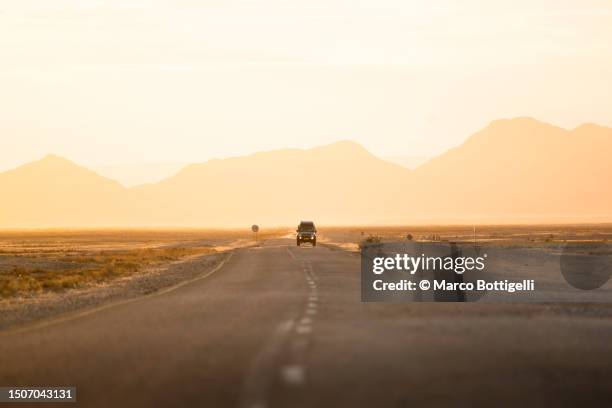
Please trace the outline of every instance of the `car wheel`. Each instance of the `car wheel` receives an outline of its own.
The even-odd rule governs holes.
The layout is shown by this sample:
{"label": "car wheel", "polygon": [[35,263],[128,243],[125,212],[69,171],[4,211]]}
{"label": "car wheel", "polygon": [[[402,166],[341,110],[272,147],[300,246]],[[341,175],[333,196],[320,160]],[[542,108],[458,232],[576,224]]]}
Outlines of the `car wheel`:
{"label": "car wheel", "polygon": [[297,242],[297,246],[300,246],[300,242],[299,239]]}

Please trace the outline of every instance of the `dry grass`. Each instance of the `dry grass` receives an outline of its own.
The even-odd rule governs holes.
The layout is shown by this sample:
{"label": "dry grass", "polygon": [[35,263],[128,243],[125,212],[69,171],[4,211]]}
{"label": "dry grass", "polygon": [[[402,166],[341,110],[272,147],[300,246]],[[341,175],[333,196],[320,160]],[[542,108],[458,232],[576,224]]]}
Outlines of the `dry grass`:
{"label": "dry grass", "polygon": [[[571,242],[612,242],[612,224],[600,224],[598,225],[484,225],[476,226],[475,237],[479,244],[502,247],[552,247]],[[357,244],[374,239],[385,242],[390,241],[407,240],[409,235],[411,240],[426,242],[434,240],[460,242],[472,242],[474,235],[473,226],[377,226],[320,228],[321,234],[331,242],[343,244]]]}
{"label": "dry grass", "polygon": [[195,248],[170,247],[166,248],[154,248],[116,251],[101,251],[85,254],[70,254],[54,259],[63,266],[59,268],[50,268],[15,266],[8,270],[3,271],[0,275],[0,294],[3,298],[27,295],[50,291],[60,291],[104,282],[121,277],[128,276],[141,271],[144,267],[158,265],[177,260],[190,255],[199,255],[216,252],[211,248]]}
{"label": "dry grass", "polygon": [[[149,267],[163,265],[190,256],[210,254],[216,252],[216,247],[222,247],[237,241],[249,241],[252,237],[250,231],[224,230],[105,230],[101,231],[87,230],[71,231],[51,230],[47,231],[0,231],[0,299],[37,295],[49,292],[57,292],[99,284],[138,273]],[[267,238],[287,232],[275,230],[261,233],[259,238]]]}

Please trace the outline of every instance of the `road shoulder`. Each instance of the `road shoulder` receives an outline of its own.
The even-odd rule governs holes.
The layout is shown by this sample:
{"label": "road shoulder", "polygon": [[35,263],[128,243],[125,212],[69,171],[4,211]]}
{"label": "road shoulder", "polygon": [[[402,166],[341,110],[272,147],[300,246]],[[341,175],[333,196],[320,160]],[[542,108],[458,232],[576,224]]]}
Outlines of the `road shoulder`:
{"label": "road shoulder", "polygon": [[181,284],[204,276],[217,267],[229,257],[232,251],[225,251],[217,253],[185,258],[165,265],[148,268],[132,276],[112,281],[107,283],[81,289],[70,290],[62,293],[51,293],[31,298],[4,300],[0,302],[0,331],[34,325],[42,321],[69,315],[81,312],[162,292]]}

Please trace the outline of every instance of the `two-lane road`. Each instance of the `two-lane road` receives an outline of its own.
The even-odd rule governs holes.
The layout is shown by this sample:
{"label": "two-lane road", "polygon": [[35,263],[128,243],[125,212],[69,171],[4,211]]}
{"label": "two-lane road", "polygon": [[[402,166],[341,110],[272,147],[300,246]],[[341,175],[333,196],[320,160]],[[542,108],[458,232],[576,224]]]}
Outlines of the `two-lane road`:
{"label": "two-lane road", "polygon": [[538,306],[467,304],[361,304],[358,256],[322,247],[295,247],[289,239],[268,241],[263,247],[235,251],[218,270],[204,278],[156,296],[151,296],[33,329],[0,333],[0,385],[38,386],[73,385],[78,389],[78,405],[85,407],[293,407],[413,406],[419,403],[430,405],[536,405],[543,402],[563,404],[609,401],[612,396],[612,318],[574,317],[539,311]]}

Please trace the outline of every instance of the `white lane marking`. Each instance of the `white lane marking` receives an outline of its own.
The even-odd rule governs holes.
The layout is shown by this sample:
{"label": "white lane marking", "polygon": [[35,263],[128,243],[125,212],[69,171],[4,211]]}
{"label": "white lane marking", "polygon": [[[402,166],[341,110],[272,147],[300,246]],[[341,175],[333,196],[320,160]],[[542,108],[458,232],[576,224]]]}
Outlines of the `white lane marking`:
{"label": "white lane marking", "polygon": [[307,334],[311,333],[312,329],[310,325],[304,325],[300,324],[302,325],[298,325],[296,330],[298,334]]}
{"label": "white lane marking", "polygon": [[306,270],[308,278],[315,280],[317,279],[316,275],[314,274],[314,270],[311,262],[309,261],[308,260],[304,267],[308,269]]}
{"label": "white lane marking", "polygon": [[293,319],[279,324],[269,340],[265,344],[261,350],[255,357],[247,373],[245,381],[242,402],[240,406],[246,408],[267,407],[266,400],[272,379],[275,375],[278,360],[282,347],[295,324]]}
{"label": "white lane marking", "polygon": [[293,320],[290,320],[279,324],[278,329],[277,327],[278,334],[283,334],[287,333],[293,328],[294,324],[295,324]]}
{"label": "white lane marking", "polygon": [[303,367],[299,365],[290,365],[282,368],[281,373],[283,379],[287,384],[294,385],[299,385],[304,383],[305,379],[305,371]]}
{"label": "white lane marking", "polygon": [[[291,344],[291,349],[295,359],[299,361],[303,360],[306,349],[309,343],[310,335],[313,331],[314,316],[317,312],[317,305],[318,299],[316,281],[317,277],[314,274],[313,268],[310,261],[302,261],[302,265],[306,280],[310,288],[308,295],[308,302],[303,317],[299,320],[299,324],[294,326],[294,332],[298,335]],[[305,383],[305,368],[302,364],[294,363],[282,367],[280,371],[281,377],[285,384],[289,386],[297,386]],[[295,257],[288,247],[287,250],[295,260]],[[265,406],[260,408],[266,408]]]}
{"label": "white lane marking", "polygon": [[311,324],[312,323],[312,319],[308,317],[305,317],[300,320],[300,324],[305,325]]}

